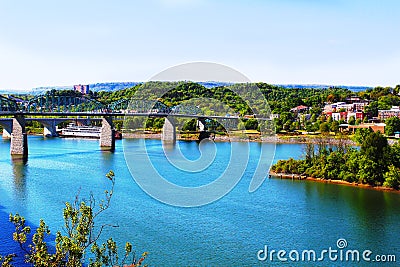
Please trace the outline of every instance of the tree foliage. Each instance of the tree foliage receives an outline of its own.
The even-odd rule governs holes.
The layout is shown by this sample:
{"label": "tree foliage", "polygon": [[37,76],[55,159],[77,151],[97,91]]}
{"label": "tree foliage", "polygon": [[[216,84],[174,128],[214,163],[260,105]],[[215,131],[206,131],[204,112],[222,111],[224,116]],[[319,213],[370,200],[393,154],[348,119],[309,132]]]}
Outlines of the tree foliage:
{"label": "tree foliage", "polygon": [[388,167],[390,168],[389,169],[384,175],[384,177],[385,181],[383,185],[389,187],[396,189],[399,189],[400,183],[400,169],[392,165]]}
{"label": "tree foliage", "polygon": [[[25,261],[37,267],[54,266],[76,267],[83,266],[86,256],[90,257],[88,266],[92,267],[109,266],[129,266],[134,267],[141,266],[147,255],[147,252],[143,253],[141,257],[137,259],[132,249],[132,245],[128,242],[125,245],[124,253],[121,259],[118,251],[118,247],[115,241],[111,238],[101,244],[97,244],[104,228],[111,225],[102,225],[98,226],[95,223],[99,215],[109,208],[115,182],[115,174],[111,171],[105,176],[111,181],[112,186],[110,191],[105,191],[105,197],[96,207],[96,201],[91,193],[89,202],[81,201],[78,195],[73,203],[66,202],[63,212],[65,235],[58,231],[55,240],[55,252],[50,251],[49,247],[46,241],[50,235],[51,231],[43,220],[40,220],[39,226],[35,231],[30,242],[28,242],[28,237],[31,232],[31,228],[27,226],[24,218],[18,214],[10,214],[10,222],[14,225],[15,231],[13,235],[13,240],[18,243],[20,247],[25,253]],[[1,267],[12,266],[12,260],[16,255],[12,254],[0,258]]]}
{"label": "tree foliage", "polygon": [[[272,113],[281,115],[275,120],[277,132],[284,130],[290,132],[297,130],[305,130],[308,132],[315,132],[320,130],[320,123],[327,122],[331,132],[337,132],[337,124],[331,119],[326,120],[325,115],[322,114],[322,110],[326,103],[331,103],[339,101],[344,101],[351,96],[359,96],[360,98],[372,101],[365,108],[366,115],[364,122],[367,122],[369,118],[377,116],[380,109],[388,109],[393,105],[400,105],[399,85],[394,88],[380,86],[356,93],[344,88],[335,87],[325,88],[289,88],[260,82],[260,83],[243,84],[246,86],[253,86],[258,88],[267,101]],[[156,81],[133,86],[122,90],[93,92],[86,96],[96,100],[105,105],[107,105],[123,99],[130,100],[135,96],[139,88],[150,87],[157,88],[149,95],[149,99],[157,100],[169,107],[173,107],[191,99],[202,98],[214,99],[228,107],[234,113],[240,115],[252,115],[255,111],[249,105],[242,96],[235,93],[235,90],[242,85],[236,84],[224,86],[219,86],[210,88],[194,82],[162,82]],[[47,93],[49,95],[63,95],[80,96],[80,92],[75,92],[71,90],[52,90]],[[307,116],[299,120],[299,118],[305,114],[293,112],[290,110],[300,105],[304,105],[308,107]],[[254,99],[252,92],[244,90],[239,91],[248,99]],[[208,107],[203,110],[205,114],[212,113],[214,104],[210,102]],[[360,124],[361,121],[351,117],[348,124]],[[258,111],[265,111],[267,107],[255,105]],[[167,91],[161,97],[155,95],[160,91]],[[389,135],[392,135],[391,125],[389,120]],[[257,129],[252,123],[248,129]],[[160,129],[161,124],[157,123],[155,129]],[[22,98],[28,99],[34,96],[22,96]],[[202,102],[207,104],[207,100]],[[318,116],[321,120],[317,120]]]}
{"label": "tree foliage", "polygon": [[387,119],[386,119],[385,123],[386,123],[385,131],[386,135],[391,136],[392,136],[396,133],[394,132],[400,131],[400,118],[396,117],[392,117]]}
{"label": "tree foliage", "polygon": [[335,143],[330,143],[321,136],[317,141],[316,150],[312,144],[305,145],[305,159],[296,160],[292,159],[286,160],[281,160],[272,166],[272,171],[279,173],[298,174],[305,174],[312,177],[327,179],[335,179],[368,184],[375,186],[384,185],[397,189],[399,187],[400,149],[400,144],[389,146],[386,138],[379,132],[374,132],[369,129],[359,129],[356,135],[357,139],[361,146],[359,151],[347,145],[341,136]]}

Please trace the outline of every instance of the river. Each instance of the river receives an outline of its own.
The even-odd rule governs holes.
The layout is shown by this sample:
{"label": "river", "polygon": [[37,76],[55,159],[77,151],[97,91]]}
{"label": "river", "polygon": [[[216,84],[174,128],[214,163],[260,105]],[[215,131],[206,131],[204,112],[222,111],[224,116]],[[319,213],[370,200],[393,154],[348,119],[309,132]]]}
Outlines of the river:
{"label": "river", "polygon": [[[0,238],[0,254],[5,254],[18,249],[11,240],[12,227],[7,221],[9,212],[18,212],[25,217],[30,225],[37,226],[42,217],[54,232],[62,229],[62,209],[65,201],[72,201],[77,193],[85,199],[91,191],[99,199],[103,191],[110,188],[110,184],[104,176],[110,169],[116,173],[116,184],[110,209],[106,211],[98,223],[110,223],[120,226],[104,231],[104,238],[111,235],[123,246],[123,242],[130,241],[138,253],[145,251],[150,253],[146,261],[150,266],[265,266],[283,264],[287,266],[355,266],[354,262],[339,259],[329,260],[327,253],[322,262],[301,262],[301,253],[305,250],[314,250],[319,258],[321,250],[333,248],[346,254],[346,250],[372,250],[371,259],[378,255],[397,254],[397,261],[400,261],[400,241],[398,237],[400,226],[400,194],[338,185],[294,180],[266,179],[257,191],[249,194],[248,189],[260,144],[250,143],[251,153],[249,165],[237,186],[223,198],[210,204],[194,208],[180,208],[161,203],[145,193],[132,178],[125,161],[123,148],[135,151],[139,141],[131,139],[117,141],[115,153],[100,151],[98,141],[94,140],[52,138],[46,139],[36,136],[29,136],[29,158],[26,163],[10,160],[8,140],[0,140]],[[215,161],[207,170],[204,181],[194,181],[192,176],[170,168],[159,158],[162,145],[160,140],[147,140],[146,143],[160,173],[169,173],[176,182],[191,186],[207,182],[210,176],[226,163],[225,155],[230,148],[229,143],[215,143],[218,151]],[[281,144],[276,146],[275,160],[300,157],[302,153],[302,144]],[[181,142],[177,145],[188,158],[195,159],[200,155],[197,142]],[[287,262],[282,264],[276,253],[269,257],[271,250],[285,250]],[[294,250],[300,252],[300,260],[295,262],[287,255]],[[266,245],[268,250],[268,257],[261,262],[256,255],[263,258]],[[339,249],[337,242],[340,238],[348,245]],[[23,266],[19,257],[16,266]],[[360,266],[366,265],[361,258]],[[387,263],[383,266],[396,266]]]}

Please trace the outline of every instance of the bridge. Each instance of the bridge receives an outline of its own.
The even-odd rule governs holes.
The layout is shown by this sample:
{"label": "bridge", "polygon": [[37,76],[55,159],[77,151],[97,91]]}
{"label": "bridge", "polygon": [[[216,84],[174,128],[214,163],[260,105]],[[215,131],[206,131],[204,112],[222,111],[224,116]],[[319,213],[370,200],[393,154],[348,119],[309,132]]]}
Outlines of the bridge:
{"label": "bridge", "polygon": [[[161,139],[168,142],[176,142],[176,120],[179,118],[191,118],[197,120],[200,131],[205,131],[207,123],[211,120],[215,120],[232,129],[236,128],[240,118],[237,116],[231,116],[227,115],[223,116],[202,114],[201,110],[196,107],[178,105],[174,107],[169,107],[158,101],[152,101],[124,99],[105,105],[95,100],[86,97],[78,96],[59,96],[46,94],[32,99],[23,101],[17,99],[7,98],[0,95],[0,124],[3,129],[3,138],[11,138],[10,151],[11,155],[27,157],[28,153],[28,145],[27,134],[25,126],[27,121],[37,121],[44,126],[44,136],[56,136],[56,126],[61,123],[69,120],[80,121],[84,123],[89,120],[94,121],[101,121],[100,147],[104,150],[115,150],[115,131],[113,123],[114,118],[140,117],[165,118]],[[268,119],[259,118],[263,120],[270,120]]]}

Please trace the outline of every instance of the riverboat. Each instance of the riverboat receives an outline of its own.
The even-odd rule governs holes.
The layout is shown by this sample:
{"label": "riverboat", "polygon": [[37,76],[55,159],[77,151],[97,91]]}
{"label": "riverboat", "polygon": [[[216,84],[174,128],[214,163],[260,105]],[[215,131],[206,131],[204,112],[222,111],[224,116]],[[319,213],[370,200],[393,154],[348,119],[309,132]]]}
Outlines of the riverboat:
{"label": "riverboat", "polygon": [[95,138],[99,139],[101,134],[101,127],[95,126],[80,126],[73,123],[71,123],[65,128],[61,129],[61,132],[59,133],[60,137],[76,137],[91,138]]}

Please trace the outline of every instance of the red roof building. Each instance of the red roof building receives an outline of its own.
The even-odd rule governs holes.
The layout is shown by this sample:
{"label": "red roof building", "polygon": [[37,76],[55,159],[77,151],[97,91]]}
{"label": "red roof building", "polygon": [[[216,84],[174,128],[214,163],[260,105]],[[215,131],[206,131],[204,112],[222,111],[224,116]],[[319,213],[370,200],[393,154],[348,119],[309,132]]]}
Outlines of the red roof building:
{"label": "red roof building", "polygon": [[301,106],[298,106],[294,108],[290,109],[291,112],[300,113],[307,111],[308,111],[309,107],[303,105],[299,105]]}

